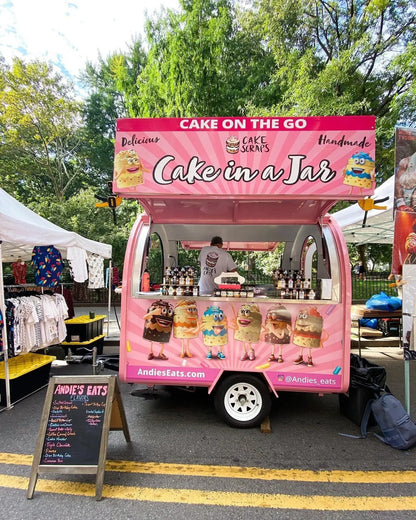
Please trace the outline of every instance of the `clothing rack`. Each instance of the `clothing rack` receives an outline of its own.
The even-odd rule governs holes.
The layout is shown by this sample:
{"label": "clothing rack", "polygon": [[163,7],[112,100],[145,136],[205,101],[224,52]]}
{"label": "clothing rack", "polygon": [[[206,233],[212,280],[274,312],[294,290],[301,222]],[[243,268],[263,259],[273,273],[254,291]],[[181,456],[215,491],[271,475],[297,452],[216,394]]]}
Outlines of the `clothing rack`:
{"label": "clothing rack", "polygon": [[[5,384],[6,406],[5,408],[0,410],[0,412],[12,408],[11,398],[9,365],[8,342],[7,323],[5,313],[5,299],[16,297],[44,294],[53,294],[53,292],[46,288],[32,284],[11,284],[2,286],[4,290],[0,293],[0,308],[4,314],[3,318],[4,322],[2,335],[3,343],[3,349],[0,353],[0,358],[2,354],[5,367]],[[2,276],[1,261],[0,263],[0,275]],[[11,293],[10,289],[14,290]]]}
{"label": "clothing rack", "polygon": [[4,291],[7,296],[12,293],[19,295],[25,295],[21,293],[29,292],[32,294],[44,294],[44,287],[37,286],[32,284],[26,284],[22,285],[4,285]]}

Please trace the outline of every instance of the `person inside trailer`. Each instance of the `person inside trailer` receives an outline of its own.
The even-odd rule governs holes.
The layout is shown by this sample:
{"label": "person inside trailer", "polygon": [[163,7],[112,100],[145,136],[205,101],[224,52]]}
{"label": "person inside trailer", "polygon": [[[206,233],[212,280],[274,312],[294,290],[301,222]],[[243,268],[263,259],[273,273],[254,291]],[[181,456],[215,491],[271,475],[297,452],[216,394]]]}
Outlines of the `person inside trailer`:
{"label": "person inside trailer", "polygon": [[221,237],[215,235],[211,240],[210,245],[202,248],[198,258],[199,263],[201,267],[201,271],[199,283],[199,291],[200,295],[213,295],[218,286],[213,279],[225,272],[233,272],[237,271],[237,267],[230,254],[222,249],[223,245],[223,241]]}

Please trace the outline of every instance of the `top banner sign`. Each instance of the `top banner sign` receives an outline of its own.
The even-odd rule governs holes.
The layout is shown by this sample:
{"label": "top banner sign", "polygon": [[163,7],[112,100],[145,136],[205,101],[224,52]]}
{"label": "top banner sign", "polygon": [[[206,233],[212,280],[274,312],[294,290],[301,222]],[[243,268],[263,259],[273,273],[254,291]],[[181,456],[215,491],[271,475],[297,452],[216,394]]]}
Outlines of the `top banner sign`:
{"label": "top banner sign", "polygon": [[331,116],[298,118],[280,117],[126,119],[117,120],[113,190],[123,196],[140,198],[190,196],[196,198],[249,198],[358,199],[372,194],[375,186],[375,118],[371,116]]}

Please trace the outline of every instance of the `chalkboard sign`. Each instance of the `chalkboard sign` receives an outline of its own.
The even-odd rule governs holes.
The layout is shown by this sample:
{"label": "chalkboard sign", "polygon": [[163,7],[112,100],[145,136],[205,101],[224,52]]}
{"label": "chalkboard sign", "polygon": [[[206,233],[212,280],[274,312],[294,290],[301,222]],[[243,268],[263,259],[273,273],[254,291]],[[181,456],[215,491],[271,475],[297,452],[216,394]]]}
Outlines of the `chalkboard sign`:
{"label": "chalkboard sign", "polygon": [[95,383],[79,384],[68,384],[58,383],[54,385],[53,394],[45,435],[40,464],[53,465],[92,465],[98,463],[99,453],[108,393],[108,384]]}
{"label": "chalkboard sign", "polygon": [[51,378],[48,388],[37,443],[33,460],[31,477],[29,483],[28,498],[32,498],[38,474],[55,472],[70,473],[97,473],[96,498],[101,499],[106,454],[109,430],[123,430],[126,440],[130,441],[129,434],[116,376],[59,376]]}

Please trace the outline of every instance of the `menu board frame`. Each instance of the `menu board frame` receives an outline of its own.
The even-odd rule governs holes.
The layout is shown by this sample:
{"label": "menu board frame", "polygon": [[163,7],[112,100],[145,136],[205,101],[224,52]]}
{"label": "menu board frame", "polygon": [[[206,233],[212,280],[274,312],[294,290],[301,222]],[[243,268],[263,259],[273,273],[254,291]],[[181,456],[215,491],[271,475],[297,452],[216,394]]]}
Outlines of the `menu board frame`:
{"label": "menu board frame", "polygon": [[[123,431],[126,441],[130,443],[130,435],[116,375],[100,375],[98,376],[54,376],[50,378],[41,419],[33,460],[27,495],[28,500],[33,497],[38,475],[42,473],[87,474],[96,474],[96,500],[101,500],[109,430]],[[89,442],[91,447],[84,462],[83,455]],[[95,445],[99,442],[99,448]]]}

